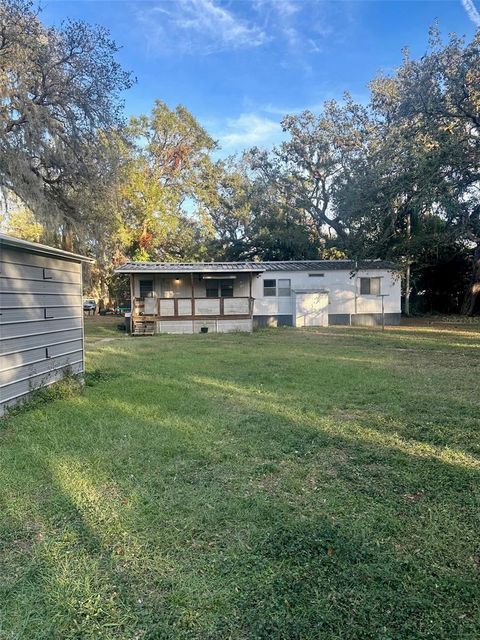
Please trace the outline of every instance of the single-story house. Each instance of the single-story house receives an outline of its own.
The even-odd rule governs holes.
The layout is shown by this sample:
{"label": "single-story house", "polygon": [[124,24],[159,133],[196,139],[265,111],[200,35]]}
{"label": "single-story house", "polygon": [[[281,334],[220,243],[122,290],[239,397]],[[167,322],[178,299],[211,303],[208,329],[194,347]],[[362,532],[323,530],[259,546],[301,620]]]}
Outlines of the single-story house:
{"label": "single-story house", "polygon": [[258,326],[325,326],[329,324],[362,325],[380,324],[383,318],[385,324],[399,324],[401,309],[401,289],[398,269],[390,263],[378,260],[357,262],[349,260],[315,260],[309,261],[181,263],[130,262],[116,269],[116,273],[129,275],[132,305],[132,330],[134,334],[173,333],[194,333],[202,331],[249,331]]}
{"label": "single-story house", "polygon": [[84,370],[84,344],[82,290],[82,262],[92,260],[83,256],[35,243],[0,234],[0,416],[7,407],[20,402],[34,389],[51,384],[64,376],[66,372],[73,374],[82,374]]}

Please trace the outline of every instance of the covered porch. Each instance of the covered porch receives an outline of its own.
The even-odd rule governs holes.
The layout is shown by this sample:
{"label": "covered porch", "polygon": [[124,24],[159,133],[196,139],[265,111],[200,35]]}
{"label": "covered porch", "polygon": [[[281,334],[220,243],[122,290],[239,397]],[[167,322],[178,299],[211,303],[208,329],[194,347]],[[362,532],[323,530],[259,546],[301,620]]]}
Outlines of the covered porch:
{"label": "covered porch", "polygon": [[137,273],[130,273],[130,282],[132,306],[131,331],[135,335],[142,335],[166,332],[173,333],[195,333],[205,331],[251,331],[254,300],[252,293],[253,278],[262,271],[244,268],[233,272],[231,268],[212,270],[215,266],[207,263],[198,271],[183,271],[180,265],[171,265],[172,271],[166,271],[164,265],[161,272],[154,271]]}

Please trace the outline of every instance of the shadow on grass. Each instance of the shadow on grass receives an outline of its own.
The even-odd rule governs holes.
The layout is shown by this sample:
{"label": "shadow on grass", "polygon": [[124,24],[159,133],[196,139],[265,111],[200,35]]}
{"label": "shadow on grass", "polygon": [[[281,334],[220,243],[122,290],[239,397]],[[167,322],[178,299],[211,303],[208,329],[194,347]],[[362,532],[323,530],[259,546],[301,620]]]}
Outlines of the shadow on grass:
{"label": "shadow on grass", "polygon": [[[478,568],[473,559],[477,551],[474,492],[478,486],[478,465],[466,447],[454,446],[455,435],[446,430],[442,444],[431,440],[431,432],[422,439],[396,409],[380,411],[381,400],[359,407],[360,390],[347,409],[339,409],[358,379],[328,400],[328,389],[313,396],[314,383],[297,386],[297,367],[282,373],[283,392],[277,389],[277,371],[255,371],[255,363],[244,373],[223,374],[216,342],[200,346],[192,345],[204,359],[197,361],[176,354],[173,362],[155,361],[146,345],[136,353],[105,345],[105,351],[119,358],[110,370],[121,370],[123,356],[132,366],[124,379],[99,376],[83,397],[61,406],[62,419],[52,434],[53,406],[24,418],[25,433],[13,434],[6,444],[13,449],[1,471],[10,483],[5,529],[22,531],[28,511],[38,530],[16,565],[28,556],[30,568],[3,588],[3,606],[16,611],[2,624],[14,638],[12,616],[29,618],[22,632],[24,638],[199,638],[345,639],[358,638],[475,638],[477,634]],[[20,492],[25,500],[24,511],[15,517],[15,502]],[[7,546],[14,549],[19,538],[11,534]],[[164,343],[165,352],[175,353],[175,344]],[[137,363],[146,363],[141,372],[131,373]],[[233,361],[228,352],[220,360]]]}

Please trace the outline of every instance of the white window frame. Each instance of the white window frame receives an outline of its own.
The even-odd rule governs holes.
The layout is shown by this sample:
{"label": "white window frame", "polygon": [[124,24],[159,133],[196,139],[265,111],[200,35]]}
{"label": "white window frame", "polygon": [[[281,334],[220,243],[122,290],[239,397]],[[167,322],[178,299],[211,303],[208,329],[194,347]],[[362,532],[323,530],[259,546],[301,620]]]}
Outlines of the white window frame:
{"label": "white window frame", "polygon": [[[382,277],[378,276],[360,276],[360,296],[373,296],[377,297],[382,294]],[[369,281],[369,293],[362,293],[362,281],[367,280]],[[378,293],[372,293],[372,280],[378,281]]]}
{"label": "white window frame", "polygon": [[[291,295],[291,279],[289,278],[279,278],[277,281],[277,296],[280,297],[290,297]],[[286,286],[282,286],[282,282],[284,283],[288,283],[288,285]],[[288,290],[288,293],[283,292]]]}
{"label": "white window frame", "polygon": [[[277,295],[277,283],[276,279],[270,278],[263,280],[263,297],[276,297]],[[267,281],[268,282],[273,282],[275,286],[266,286]],[[266,289],[273,290],[273,293],[268,293],[267,294]]]}

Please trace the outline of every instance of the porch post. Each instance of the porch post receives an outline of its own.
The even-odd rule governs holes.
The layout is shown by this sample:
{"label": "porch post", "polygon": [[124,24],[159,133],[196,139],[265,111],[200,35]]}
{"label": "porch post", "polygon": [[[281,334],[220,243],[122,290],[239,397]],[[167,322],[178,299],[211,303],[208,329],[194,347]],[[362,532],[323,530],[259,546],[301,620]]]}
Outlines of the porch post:
{"label": "porch post", "polygon": [[192,317],[196,316],[195,315],[195,307],[194,288],[194,279],[193,272],[190,273],[191,281],[191,307]]}
{"label": "porch post", "polygon": [[250,272],[249,275],[249,309],[250,317],[252,314],[252,272]]}
{"label": "porch post", "polygon": [[134,289],[134,275],[132,272],[130,275],[130,285],[131,305],[130,326],[130,334],[134,333],[133,332],[133,323],[134,325],[133,317],[135,304]]}

